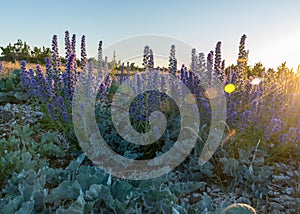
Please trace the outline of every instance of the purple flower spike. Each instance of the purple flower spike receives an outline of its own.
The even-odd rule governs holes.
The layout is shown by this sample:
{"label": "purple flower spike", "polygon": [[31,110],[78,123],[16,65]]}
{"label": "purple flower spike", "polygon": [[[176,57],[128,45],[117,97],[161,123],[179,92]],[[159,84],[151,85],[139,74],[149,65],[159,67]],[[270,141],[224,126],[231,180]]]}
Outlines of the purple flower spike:
{"label": "purple flower spike", "polygon": [[68,114],[67,112],[62,112],[62,117],[65,122],[68,122],[69,119]]}

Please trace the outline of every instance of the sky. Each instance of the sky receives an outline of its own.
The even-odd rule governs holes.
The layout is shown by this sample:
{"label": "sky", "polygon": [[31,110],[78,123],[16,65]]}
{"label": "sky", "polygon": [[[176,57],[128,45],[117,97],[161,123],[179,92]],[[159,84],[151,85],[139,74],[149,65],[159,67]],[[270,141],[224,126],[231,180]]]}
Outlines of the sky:
{"label": "sky", "polygon": [[[198,52],[203,52],[207,54],[210,50],[214,50],[217,42],[222,40],[222,58],[226,60],[226,65],[236,63],[240,38],[243,34],[247,34],[246,47],[249,51],[249,64],[253,65],[259,61],[267,68],[276,68],[286,60],[288,67],[296,69],[300,61],[300,1],[296,0],[254,0],[250,1],[230,0],[223,1],[181,0],[153,0],[149,1],[141,0],[109,0],[87,0],[83,1],[75,0],[53,0],[49,1],[33,0],[0,0],[0,46],[5,46],[9,43],[14,43],[20,38],[31,46],[51,46],[51,39],[54,34],[58,35],[60,52],[64,54],[64,34],[66,30],[77,35],[77,47],[79,47],[81,35],[85,35],[87,42],[87,52],[89,57],[96,57],[99,40],[103,40],[104,49],[119,41],[137,36],[150,35],[162,36],[179,40],[196,48]],[[117,59],[124,60],[123,56],[119,56],[116,49]],[[143,50],[136,50],[142,54]],[[190,58],[188,51],[186,58]],[[107,57],[111,59],[111,52]],[[134,47],[125,47],[129,50]],[[158,51],[153,48],[154,54]],[[135,44],[133,39],[130,44]]]}

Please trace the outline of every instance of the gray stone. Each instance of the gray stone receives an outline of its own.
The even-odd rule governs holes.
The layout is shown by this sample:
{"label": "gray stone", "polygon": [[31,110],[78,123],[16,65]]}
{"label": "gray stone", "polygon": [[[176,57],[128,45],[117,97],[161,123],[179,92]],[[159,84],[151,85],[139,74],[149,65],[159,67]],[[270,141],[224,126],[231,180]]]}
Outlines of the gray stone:
{"label": "gray stone", "polygon": [[203,196],[202,195],[198,193],[193,193],[192,196],[196,198]]}
{"label": "gray stone", "polygon": [[43,117],[44,114],[41,112],[34,112],[33,116],[36,117]]}
{"label": "gray stone", "polygon": [[0,122],[3,123],[7,122],[11,120],[13,116],[11,112],[6,110],[2,111],[0,113]]}
{"label": "gray stone", "polygon": [[293,200],[293,198],[287,195],[281,195],[277,198],[272,198],[271,200],[276,202],[279,203],[285,202]]}
{"label": "gray stone", "polygon": [[293,200],[289,201],[284,201],[282,204],[287,208],[294,208],[296,206],[296,202]]}
{"label": "gray stone", "polygon": [[271,211],[270,214],[281,214],[282,212],[278,210],[275,210],[275,209]]}
{"label": "gray stone", "polygon": [[[293,214],[297,213],[295,209],[287,209],[283,211],[285,212],[283,213],[289,214]],[[299,211],[299,210],[298,209],[298,211]]]}
{"label": "gray stone", "polygon": [[286,174],[291,177],[293,177],[295,174],[295,172],[287,171]]}
{"label": "gray stone", "polygon": [[285,191],[286,194],[290,195],[294,193],[294,189],[290,187],[288,188],[286,188]]}
{"label": "gray stone", "polygon": [[276,182],[281,182],[286,180],[290,180],[290,176],[286,176],[282,174],[278,175],[274,175],[273,180],[273,182],[278,183]]}
{"label": "gray stone", "polygon": [[243,203],[247,204],[252,205],[251,201],[247,198],[245,197],[239,197],[237,201],[239,203]]}
{"label": "gray stone", "polygon": [[3,110],[8,111],[10,110],[11,106],[10,102],[9,104],[8,102],[3,108]]}
{"label": "gray stone", "polygon": [[182,202],[189,203],[189,199],[188,198],[184,198],[183,197]]}
{"label": "gray stone", "polygon": [[270,206],[273,211],[275,209],[281,211],[285,209],[285,207],[279,203],[275,202],[270,202]]}

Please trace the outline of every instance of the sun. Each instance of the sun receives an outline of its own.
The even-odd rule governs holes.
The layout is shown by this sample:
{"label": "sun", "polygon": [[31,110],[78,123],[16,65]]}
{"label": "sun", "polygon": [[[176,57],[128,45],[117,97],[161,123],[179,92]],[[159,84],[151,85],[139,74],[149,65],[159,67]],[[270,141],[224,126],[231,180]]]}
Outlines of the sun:
{"label": "sun", "polygon": [[277,67],[281,65],[281,63],[286,62],[288,67],[293,69],[294,72],[296,72],[300,63],[299,51],[300,43],[300,31],[298,32],[292,32],[288,34],[286,33],[283,35],[279,35],[274,38],[269,41],[267,41],[265,45],[261,47],[260,52],[255,53],[255,50],[253,51],[252,56],[255,55],[257,58],[258,56],[263,63],[264,61],[264,66],[267,68],[272,68],[276,69]]}

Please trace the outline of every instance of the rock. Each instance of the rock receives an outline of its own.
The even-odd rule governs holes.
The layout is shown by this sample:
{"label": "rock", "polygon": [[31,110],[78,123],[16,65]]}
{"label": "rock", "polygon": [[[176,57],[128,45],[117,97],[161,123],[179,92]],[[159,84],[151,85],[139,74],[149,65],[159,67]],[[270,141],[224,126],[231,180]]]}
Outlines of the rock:
{"label": "rock", "polygon": [[286,176],[282,174],[278,175],[274,175],[273,180],[274,183],[281,183],[283,181],[290,180],[290,176]]}
{"label": "rock", "polygon": [[285,206],[285,207],[291,209],[289,208],[294,208],[296,206],[296,202],[293,200],[289,201],[286,201],[281,204]]}
{"label": "rock", "polygon": [[8,103],[3,107],[3,110],[8,111],[10,111],[11,105],[12,104]]}
{"label": "rock", "polygon": [[273,210],[269,213],[272,214],[281,214],[282,212],[278,210]]}
{"label": "rock", "polygon": [[295,172],[287,171],[286,174],[291,177],[293,177],[295,174]]}
{"label": "rock", "polygon": [[43,117],[44,114],[41,112],[34,112],[33,116],[36,117]]}
{"label": "rock", "polygon": [[220,192],[222,190],[219,188],[215,188],[211,191],[214,192]]}
{"label": "rock", "polygon": [[294,193],[294,189],[290,187],[288,188],[287,188],[284,190],[286,194],[290,195]]}
{"label": "rock", "polygon": [[188,198],[184,198],[183,197],[182,202],[187,203],[189,203],[189,199]]}
{"label": "rock", "polygon": [[25,123],[34,124],[34,120],[33,120],[29,118],[30,119],[27,119],[23,122]]}
{"label": "rock", "polygon": [[11,120],[13,116],[11,112],[6,110],[2,111],[0,113],[0,122],[3,123],[7,122]]}
{"label": "rock", "polygon": [[237,201],[239,203],[243,203],[247,204],[252,205],[251,201],[247,198],[245,197],[239,197]]}
{"label": "rock", "polygon": [[297,204],[296,200],[292,197],[287,195],[281,195],[277,198],[273,198],[269,200],[273,200],[271,201],[278,203],[285,207],[285,208],[292,209],[290,208],[295,208],[295,207]]}
{"label": "rock", "polygon": [[207,191],[208,193],[212,192],[212,189],[209,187],[207,187]]}
{"label": "rock", "polygon": [[279,203],[275,202],[270,202],[270,206],[272,210],[277,210],[282,211],[286,208]]}
{"label": "rock", "polygon": [[203,196],[202,195],[198,193],[193,193],[192,196],[196,198]]}
{"label": "rock", "polygon": [[277,198],[272,198],[271,200],[276,202],[279,203],[283,202],[284,201],[289,201],[293,199],[293,198],[287,195],[281,195]]}
{"label": "rock", "polygon": [[271,192],[270,195],[272,195],[276,197],[279,197],[281,193],[277,191],[273,191],[275,192]]}
{"label": "rock", "polygon": [[[297,213],[295,209],[287,209],[283,211],[287,214],[292,214]],[[298,211],[299,211],[299,210],[298,209]]]}

